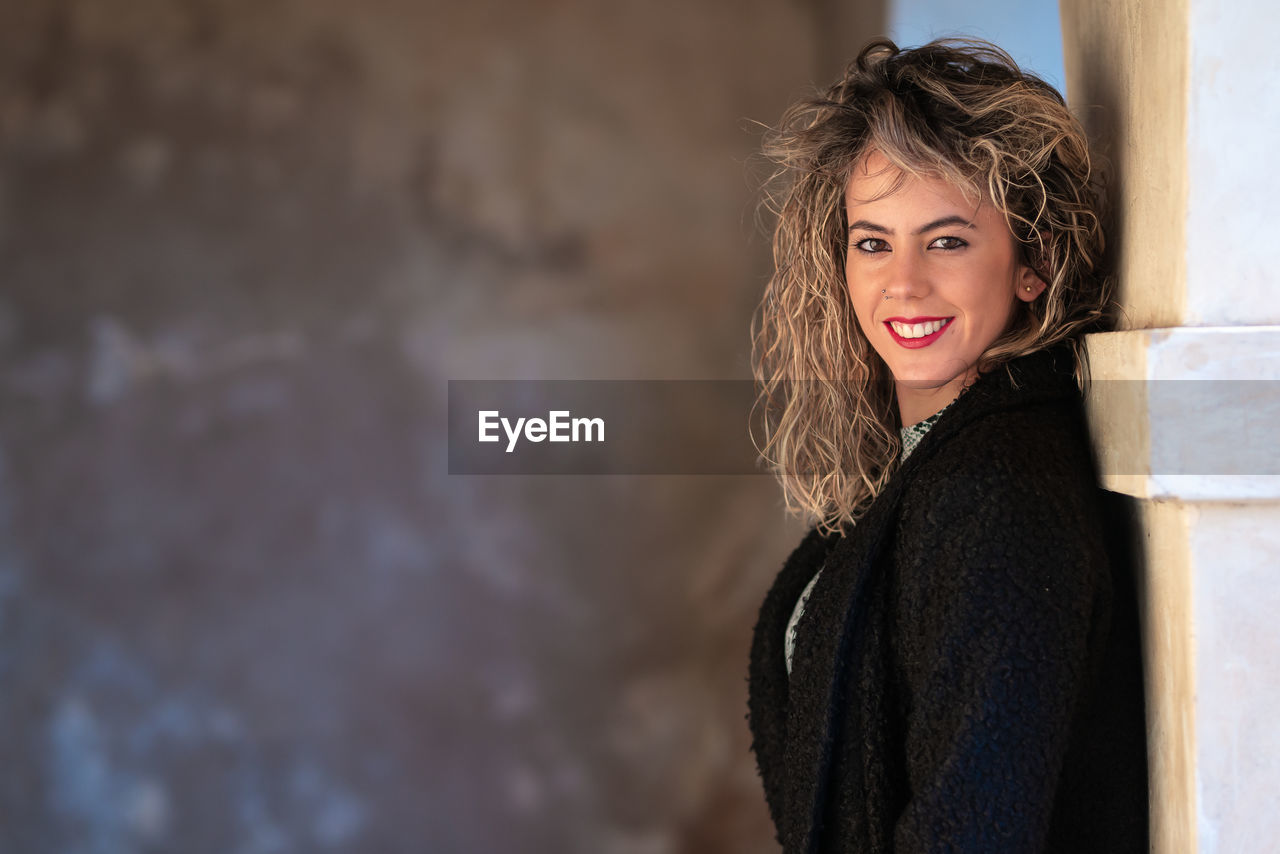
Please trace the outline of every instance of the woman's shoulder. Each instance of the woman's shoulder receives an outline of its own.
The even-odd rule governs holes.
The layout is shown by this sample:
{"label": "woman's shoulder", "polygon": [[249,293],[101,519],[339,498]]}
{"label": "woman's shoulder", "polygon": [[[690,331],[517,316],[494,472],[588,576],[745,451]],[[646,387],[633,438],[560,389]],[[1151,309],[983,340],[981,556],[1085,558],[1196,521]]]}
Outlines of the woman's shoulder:
{"label": "woman's shoulder", "polygon": [[811,567],[816,570],[822,564],[830,550],[841,537],[840,533],[824,533],[816,526],[809,529],[789,555],[784,564],[784,572],[791,566]]}
{"label": "woman's shoulder", "polygon": [[[1006,603],[1016,600],[1029,619],[1046,610],[1068,607],[1084,615],[1094,594],[1105,584],[1106,541],[1099,503],[1100,493],[1082,435],[1054,413],[1035,407],[977,420],[921,464],[906,487],[895,537],[895,567],[903,602],[923,602],[934,596]],[[1026,591],[1045,591],[1045,600]]]}
{"label": "woman's shoulder", "polygon": [[1023,406],[987,412],[966,420],[956,428],[938,432],[937,441],[920,459],[919,474],[934,479],[942,477],[980,482],[994,477],[1022,479],[1070,474],[1092,477],[1092,455],[1087,427],[1079,399],[1066,398],[1034,402]]}
{"label": "woman's shoulder", "polygon": [[948,469],[964,475],[986,475],[990,470],[1015,469],[1025,473],[1055,467],[1055,460],[1077,469],[1090,466],[1091,455],[1082,398],[1074,377],[1074,358],[1066,347],[1057,347],[1016,358],[984,375],[945,410],[921,442],[915,467],[923,463],[933,477]]}
{"label": "woman's shoulder", "polygon": [[1049,401],[1011,410],[991,413],[973,420],[937,443],[915,468],[905,485],[903,514],[909,523],[939,525],[962,524],[966,527],[1025,517],[1079,525],[1096,512],[1098,481],[1082,412],[1069,402]]}

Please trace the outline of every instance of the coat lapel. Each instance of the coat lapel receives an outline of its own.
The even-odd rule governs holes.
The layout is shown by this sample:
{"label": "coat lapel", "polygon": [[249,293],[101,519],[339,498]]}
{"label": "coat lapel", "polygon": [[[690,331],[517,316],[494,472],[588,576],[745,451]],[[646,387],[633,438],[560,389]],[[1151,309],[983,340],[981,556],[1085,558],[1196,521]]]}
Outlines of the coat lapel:
{"label": "coat lapel", "polygon": [[754,633],[750,658],[748,702],[753,744],[772,815],[781,837],[784,825],[783,812],[786,771],[787,713],[790,702],[790,682],[785,663],[784,636],[786,626],[800,593],[822,564],[828,552],[841,539],[838,535],[822,536],[813,528],[788,559],[765,598]]}
{"label": "coat lapel", "polygon": [[851,665],[861,659],[865,633],[859,630],[866,618],[867,601],[877,580],[873,570],[896,520],[903,479],[896,475],[850,533],[835,544],[806,607],[806,617],[798,629],[786,723],[786,802],[784,811],[792,823],[781,831],[786,852],[816,852],[821,838],[828,782],[833,772],[835,746],[858,749],[861,738],[841,739],[836,730],[850,705],[849,683],[855,670]]}

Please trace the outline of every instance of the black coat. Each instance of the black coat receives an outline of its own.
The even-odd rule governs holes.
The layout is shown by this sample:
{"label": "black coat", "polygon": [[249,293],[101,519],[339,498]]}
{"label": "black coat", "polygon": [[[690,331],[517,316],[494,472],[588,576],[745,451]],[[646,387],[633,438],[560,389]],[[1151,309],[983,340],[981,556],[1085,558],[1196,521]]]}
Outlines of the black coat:
{"label": "black coat", "polygon": [[[779,841],[792,852],[1102,852],[1124,854],[1148,850],[1147,772],[1140,647],[1131,558],[1122,553],[1124,531],[1114,529],[1102,508],[1110,495],[1099,489],[1069,352],[1055,349],[1023,357],[982,377],[945,412],[846,536],[809,533],[789,557],[764,602],[754,636],[750,660],[749,716],[760,773]],[[824,567],[799,626],[790,678],[783,657],[785,626],[800,593],[820,567]]]}

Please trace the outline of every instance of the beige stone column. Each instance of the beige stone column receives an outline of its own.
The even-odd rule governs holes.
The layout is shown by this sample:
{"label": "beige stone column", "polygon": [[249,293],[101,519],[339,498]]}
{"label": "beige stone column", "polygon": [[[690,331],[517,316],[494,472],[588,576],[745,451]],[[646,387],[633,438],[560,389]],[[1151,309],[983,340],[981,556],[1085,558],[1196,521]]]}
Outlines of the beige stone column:
{"label": "beige stone column", "polygon": [[1093,337],[1091,414],[1108,487],[1133,497],[1142,525],[1144,568],[1142,580],[1151,774],[1153,851],[1181,854],[1272,850],[1280,830],[1280,813],[1272,805],[1280,785],[1280,730],[1274,711],[1280,704],[1280,588],[1273,580],[1280,557],[1280,470],[1273,427],[1280,410],[1280,283],[1269,226],[1280,189],[1280,176],[1268,156],[1280,143],[1279,57],[1267,45],[1273,12],[1259,0],[1224,5],[1204,0],[1168,0],[1164,2],[1061,0],[1069,101],[1085,121],[1114,172],[1112,228],[1124,321],[1121,331]]}

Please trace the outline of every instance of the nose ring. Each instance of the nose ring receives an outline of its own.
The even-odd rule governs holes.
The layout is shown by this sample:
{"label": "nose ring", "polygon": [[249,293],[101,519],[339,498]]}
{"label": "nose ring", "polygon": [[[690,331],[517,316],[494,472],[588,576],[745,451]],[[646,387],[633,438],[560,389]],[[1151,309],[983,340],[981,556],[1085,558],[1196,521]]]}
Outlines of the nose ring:
{"label": "nose ring", "polygon": [[886,289],[882,289],[881,293],[883,294],[881,295],[885,295],[884,298],[886,300],[890,299],[886,294]]}

